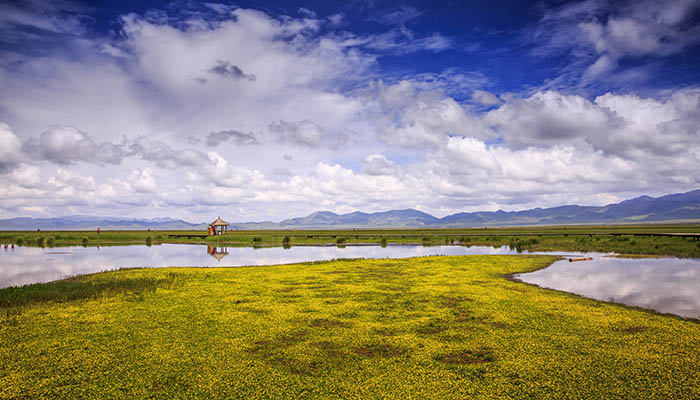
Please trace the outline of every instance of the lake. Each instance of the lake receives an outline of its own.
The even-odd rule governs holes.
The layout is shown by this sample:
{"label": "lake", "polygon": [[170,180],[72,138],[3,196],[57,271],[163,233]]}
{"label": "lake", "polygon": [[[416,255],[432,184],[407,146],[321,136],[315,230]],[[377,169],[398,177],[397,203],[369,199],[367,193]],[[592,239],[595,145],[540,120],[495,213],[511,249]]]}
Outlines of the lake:
{"label": "lake", "polygon": [[524,282],[544,287],[573,293],[595,299],[652,309],[664,313],[670,313],[691,318],[700,318],[700,259],[654,258],[631,259],[607,256],[596,256],[593,261],[570,262],[566,260],[556,262],[544,269],[529,273],[513,276]]}
{"label": "lake", "polygon": [[[442,255],[519,254],[508,247],[464,246],[440,246],[390,245],[386,247],[374,246],[294,246],[290,248],[212,247],[201,245],[175,244],[164,244],[151,246],[72,247],[50,248],[20,247],[0,249],[0,288],[56,280],[70,276],[128,267],[160,267],[171,266],[226,267],[279,264],[327,260],[338,258],[397,258]],[[565,256],[589,256],[594,260],[578,262],[559,261],[544,269],[526,274],[517,274],[515,278],[527,283],[569,292],[600,300],[616,302],[694,318],[700,317],[700,259],[659,258],[625,259],[597,253],[538,252],[532,254],[547,254]]]}

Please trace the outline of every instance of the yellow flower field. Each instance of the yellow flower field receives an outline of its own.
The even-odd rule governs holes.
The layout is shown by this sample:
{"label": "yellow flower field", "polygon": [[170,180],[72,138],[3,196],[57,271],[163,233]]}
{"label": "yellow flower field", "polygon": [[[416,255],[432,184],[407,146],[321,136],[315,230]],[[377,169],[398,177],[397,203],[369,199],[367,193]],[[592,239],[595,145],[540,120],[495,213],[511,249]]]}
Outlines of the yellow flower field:
{"label": "yellow flower field", "polygon": [[344,398],[437,398],[573,398],[700,399],[700,323],[579,297],[511,281],[504,275],[542,268],[556,259],[548,256],[464,256],[381,260],[348,260],[262,267],[129,269],[74,278],[62,284],[67,288],[82,288],[84,294],[68,298],[37,293],[51,293],[53,283],[21,291],[1,289],[23,303],[2,303],[0,318],[0,399],[11,398]]}

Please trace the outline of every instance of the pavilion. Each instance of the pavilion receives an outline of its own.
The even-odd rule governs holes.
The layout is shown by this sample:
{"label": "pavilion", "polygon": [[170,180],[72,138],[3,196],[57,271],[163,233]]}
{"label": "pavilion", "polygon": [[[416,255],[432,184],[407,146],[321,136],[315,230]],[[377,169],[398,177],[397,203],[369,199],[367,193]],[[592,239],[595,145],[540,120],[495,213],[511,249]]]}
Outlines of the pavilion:
{"label": "pavilion", "polygon": [[219,216],[215,221],[209,224],[209,226],[213,234],[221,235],[225,233],[228,229],[229,223],[222,220]]}

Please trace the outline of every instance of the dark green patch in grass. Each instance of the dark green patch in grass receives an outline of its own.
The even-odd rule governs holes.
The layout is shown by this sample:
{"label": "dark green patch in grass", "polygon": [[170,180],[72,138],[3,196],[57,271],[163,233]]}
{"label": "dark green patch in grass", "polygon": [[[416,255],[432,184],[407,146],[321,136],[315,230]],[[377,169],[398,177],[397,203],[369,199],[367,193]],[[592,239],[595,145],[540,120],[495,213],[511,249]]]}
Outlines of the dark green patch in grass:
{"label": "dark green patch in grass", "polygon": [[460,296],[446,296],[438,296],[437,298],[439,302],[443,307],[454,308],[458,308],[462,302],[473,302],[473,300],[469,298]]}
{"label": "dark green patch in grass", "polygon": [[331,299],[336,298],[343,298],[347,297],[347,294],[339,291],[323,290],[319,290],[314,293],[314,297],[319,298],[327,298]]}
{"label": "dark green patch in grass", "polygon": [[279,355],[274,357],[273,357],[266,360],[268,364],[284,370],[294,375],[309,376],[318,376],[322,369],[322,363],[317,360],[301,360],[285,356]]}
{"label": "dark green patch in grass", "polygon": [[383,327],[381,328],[377,328],[373,329],[373,332],[378,335],[381,336],[387,337],[392,336],[396,336],[400,334],[401,333],[398,329],[389,327]]}
{"label": "dark green patch in grass", "polygon": [[402,347],[394,346],[387,344],[377,343],[379,344],[370,344],[360,347],[355,350],[355,354],[357,354],[363,357],[375,357],[390,358],[399,356],[408,353],[408,349]]}
{"label": "dark green patch in grass", "polygon": [[447,334],[438,335],[437,337],[439,341],[450,343],[462,343],[468,341],[469,339],[463,335],[459,334],[449,334],[445,333]]}
{"label": "dark green patch in grass", "polygon": [[164,278],[147,277],[130,277],[130,278],[108,275],[99,280],[93,280],[86,277],[75,277],[49,283],[41,283],[0,289],[0,308],[26,306],[39,303],[52,302],[67,302],[82,299],[96,298],[123,293],[132,293],[137,295],[150,292],[155,292],[157,288],[171,288],[179,284],[182,278],[180,274],[174,273],[168,273]]}
{"label": "dark green patch in grass", "polygon": [[460,365],[469,364],[479,364],[497,361],[489,348],[485,347],[477,350],[467,350],[440,355],[434,358],[437,361],[448,364],[456,364]]}
{"label": "dark green patch in grass", "polygon": [[621,332],[628,333],[632,334],[639,333],[646,331],[648,328],[644,326],[626,326],[628,327],[624,327],[617,329]]}
{"label": "dark green patch in grass", "polygon": [[421,325],[414,329],[417,334],[426,335],[435,335],[445,331],[448,329],[448,325],[446,321],[438,320],[434,320],[422,325]]}
{"label": "dark green patch in grass", "polygon": [[345,354],[342,350],[341,346],[335,343],[328,341],[322,341],[317,343],[313,344],[313,346],[323,351],[325,355],[330,358],[341,358],[345,356]]}
{"label": "dark green patch in grass", "polygon": [[348,324],[341,321],[334,320],[322,318],[314,319],[309,322],[309,326],[316,328],[328,329],[338,327],[348,327]]}

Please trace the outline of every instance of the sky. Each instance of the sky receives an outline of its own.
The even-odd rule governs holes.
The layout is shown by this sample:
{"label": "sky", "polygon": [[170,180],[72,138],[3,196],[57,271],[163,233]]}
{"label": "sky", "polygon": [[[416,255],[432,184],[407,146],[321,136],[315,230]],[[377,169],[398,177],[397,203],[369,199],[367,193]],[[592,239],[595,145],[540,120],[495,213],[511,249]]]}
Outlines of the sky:
{"label": "sky", "polygon": [[472,1],[240,1],[234,2],[142,1],[2,0],[0,4],[0,218],[87,215],[143,218],[170,217],[199,222],[220,216],[229,221],[275,221],[325,210],[339,213],[414,208],[440,217],[458,212],[528,209],[569,204],[603,205],[642,195],[655,196],[698,189],[700,179],[700,0],[621,0],[476,2]]}

